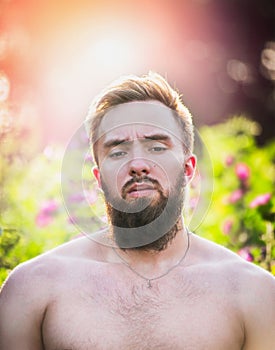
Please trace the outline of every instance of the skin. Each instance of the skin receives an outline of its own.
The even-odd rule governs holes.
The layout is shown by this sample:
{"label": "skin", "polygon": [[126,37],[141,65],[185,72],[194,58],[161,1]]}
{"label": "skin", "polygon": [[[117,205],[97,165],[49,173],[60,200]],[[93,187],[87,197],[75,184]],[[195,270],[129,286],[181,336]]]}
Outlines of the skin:
{"label": "skin", "polygon": [[[111,248],[98,243],[86,237],[76,239],[19,266],[11,274],[0,293],[0,348],[7,350],[40,350],[129,349],[240,350],[271,350],[275,343],[275,281],[271,274],[242,259],[227,249],[192,234],[190,238],[190,248],[183,262],[164,276],[151,282],[152,288],[147,287],[146,281],[125,266]],[[195,167],[195,157],[184,154],[179,141],[179,129],[169,109],[157,103],[133,102],[116,107],[105,115],[106,125],[117,124],[127,118],[144,122],[150,119],[162,123],[162,128],[155,126],[121,126],[118,134],[118,129],[109,130],[99,141],[99,168],[93,171],[100,186],[102,177],[118,196],[124,183],[130,179],[134,172],[146,172],[160,183],[164,191],[168,191],[178,171],[184,171],[187,182],[191,180]],[[159,252],[128,249],[124,251],[117,248],[117,253],[142,275],[150,279],[164,274],[179,261],[187,247],[187,237],[183,226],[166,250]],[[153,152],[144,139],[149,132],[158,132],[169,129],[170,140],[165,151],[155,148]],[[103,147],[104,143],[119,136],[127,139],[128,152],[109,156],[122,150]],[[128,196],[127,200],[133,200],[132,196],[149,196],[154,200],[158,195],[153,189]]]}

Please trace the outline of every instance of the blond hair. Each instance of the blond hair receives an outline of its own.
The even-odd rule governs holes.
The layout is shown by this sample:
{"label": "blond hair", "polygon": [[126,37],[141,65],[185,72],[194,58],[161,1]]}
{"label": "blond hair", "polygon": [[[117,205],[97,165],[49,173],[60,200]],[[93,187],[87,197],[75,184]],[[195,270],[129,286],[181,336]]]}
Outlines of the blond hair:
{"label": "blond hair", "polygon": [[100,93],[94,100],[91,105],[85,122],[86,129],[88,133],[92,149],[94,159],[98,165],[98,159],[96,149],[96,143],[98,139],[98,130],[103,117],[110,109],[120,104],[138,101],[146,101],[153,100],[158,101],[177,113],[175,114],[180,118],[176,118],[179,123],[183,133],[184,141],[184,149],[191,153],[193,150],[194,137],[193,128],[192,117],[189,111],[182,101],[181,96],[176,90],[172,88],[162,76],[153,72],[149,72],[148,74],[141,77],[133,75],[124,76],[114,82]]}

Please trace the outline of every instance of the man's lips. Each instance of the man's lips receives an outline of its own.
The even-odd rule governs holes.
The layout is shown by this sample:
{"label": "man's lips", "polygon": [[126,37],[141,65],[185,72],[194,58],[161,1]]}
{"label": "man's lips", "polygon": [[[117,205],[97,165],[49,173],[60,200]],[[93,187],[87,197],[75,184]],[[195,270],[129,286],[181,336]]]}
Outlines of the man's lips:
{"label": "man's lips", "polygon": [[134,184],[130,186],[128,190],[126,190],[126,195],[128,195],[130,197],[136,198],[140,197],[149,196],[152,194],[152,191],[155,191],[155,187],[153,184],[147,183],[134,183]]}
{"label": "man's lips", "polygon": [[146,191],[153,190],[156,188],[152,185],[147,183],[135,183],[128,189],[127,193],[137,192],[142,191]]}

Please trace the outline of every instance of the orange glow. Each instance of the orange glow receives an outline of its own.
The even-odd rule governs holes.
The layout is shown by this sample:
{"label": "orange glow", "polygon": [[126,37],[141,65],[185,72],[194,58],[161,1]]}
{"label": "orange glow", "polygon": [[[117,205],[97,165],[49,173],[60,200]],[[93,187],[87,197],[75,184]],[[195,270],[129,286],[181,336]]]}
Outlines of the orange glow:
{"label": "orange glow", "polygon": [[[12,102],[16,103],[19,110],[32,104],[37,112],[35,125],[39,125],[44,138],[40,141],[44,144],[54,141],[67,142],[74,131],[83,120],[92,98],[111,81],[124,74],[144,74],[151,70],[156,71],[163,75],[184,94],[183,99],[200,121],[211,122],[225,115],[227,106],[233,105],[233,100],[238,94],[239,83],[247,85],[254,83],[254,76],[248,61],[232,54],[234,46],[242,53],[243,39],[235,34],[241,32],[241,22],[237,20],[235,12],[228,12],[229,2],[224,1],[224,7],[214,0],[167,1],[163,0],[146,1],[108,0],[97,1],[93,0],[49,0],[45,1],[27,0],[13,0],[0,2],[0,16],[2,21],[0,36],[0,57],[1,69],[9,78],[10,84],[9,95]],[[273,49],[267,48],[262,52],[262,67],[266,77],[274,74],[269,68],[273,61]]]}

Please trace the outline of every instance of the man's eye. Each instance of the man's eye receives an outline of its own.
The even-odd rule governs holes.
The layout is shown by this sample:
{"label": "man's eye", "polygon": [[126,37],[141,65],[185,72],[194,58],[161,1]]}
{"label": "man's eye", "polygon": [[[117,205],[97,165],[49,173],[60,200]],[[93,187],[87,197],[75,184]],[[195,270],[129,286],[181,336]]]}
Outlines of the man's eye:
{"label": "man's eye", "polygon": [[117,152],[113,152],[108,156],[111,158],[117,158],[122,157],[127,154],[125,151],[115,151]]}
{"label": "man's eye", "polygon": [[166,147],[156,146],[155,147],[151,147],[149,150],[149,151],[157,153],[162,152],[168,149]]}

